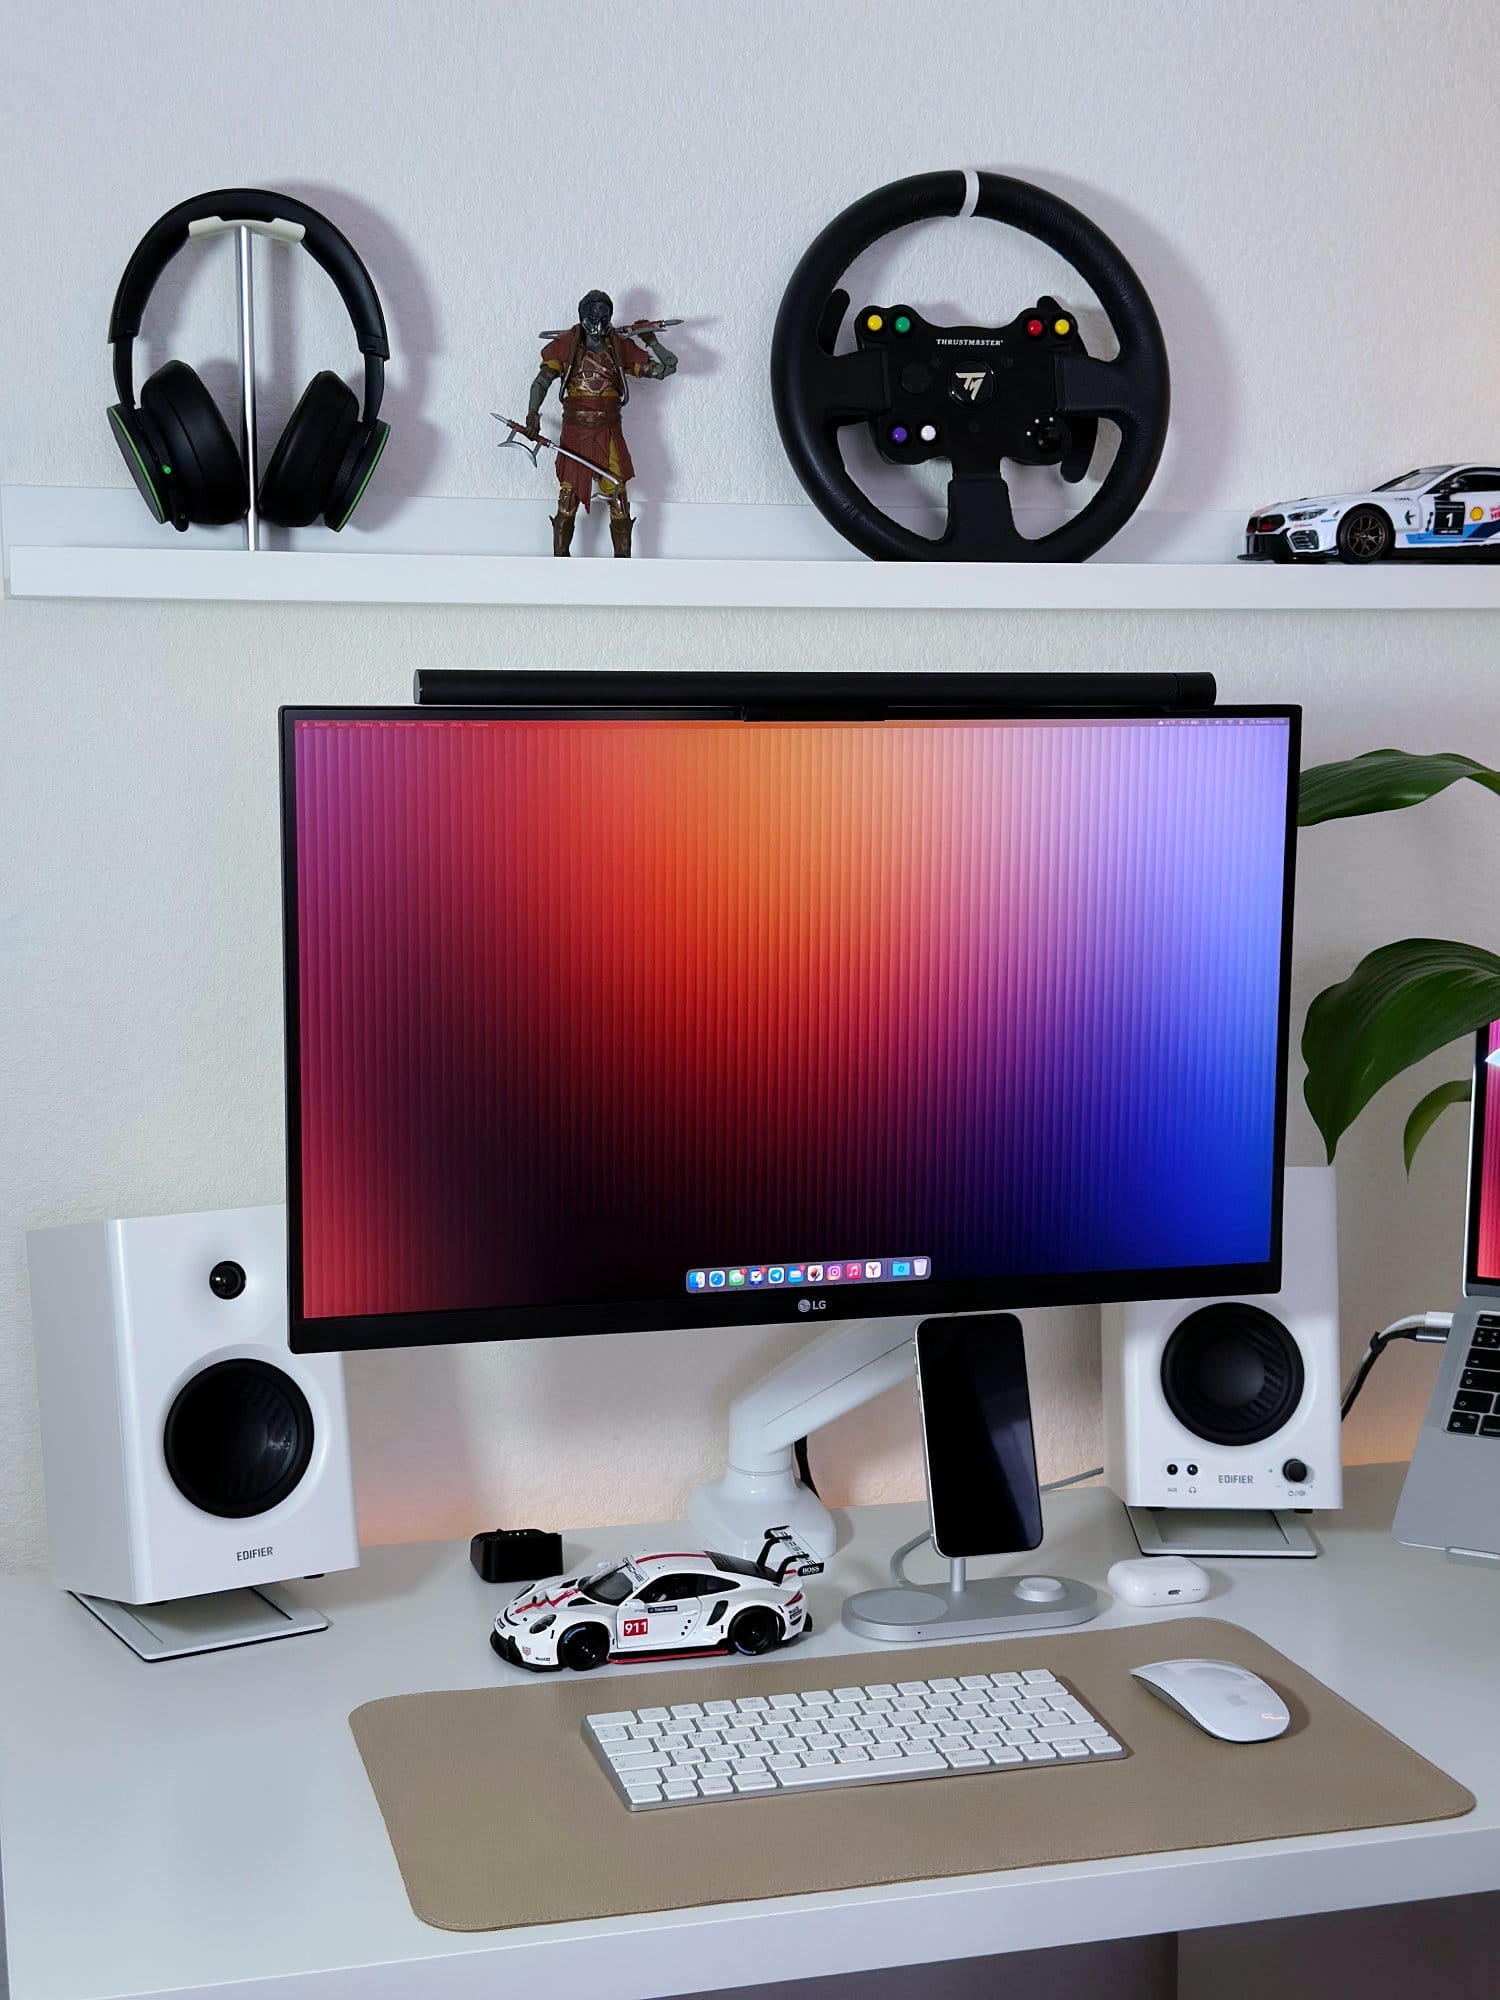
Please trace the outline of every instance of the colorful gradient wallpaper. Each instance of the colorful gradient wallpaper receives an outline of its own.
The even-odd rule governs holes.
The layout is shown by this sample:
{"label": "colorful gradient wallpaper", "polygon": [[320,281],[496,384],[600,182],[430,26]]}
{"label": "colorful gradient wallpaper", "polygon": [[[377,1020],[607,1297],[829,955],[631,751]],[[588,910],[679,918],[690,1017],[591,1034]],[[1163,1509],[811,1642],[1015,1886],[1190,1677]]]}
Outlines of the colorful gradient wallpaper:
{"label": "colorful gradient wallpaper", "polygon": [[303,1314],[304,1318],[681,1298],[689,1267],[924,1254],[941,1280],[1076,1274],[1262,1261],[1272,1234],[1289,725],[1280,717],[879,723],[412,717],[297,720],[293,748]]}
{"label": "colorful gradient wallpaper", "polygon": [[[1475,1169],[1478,1181],[1472,1268],[1473,1279],[1483,1284],[1500,1284],[1500,1067],[1488,1060],[1482,1070],[1480,1083],[1483,1093],[1481,1128],[1481,1155]],[[1493,1056],[1500,1048],[1500,1023],[1493,1023],[1487,1031],[1487,1054]]]}

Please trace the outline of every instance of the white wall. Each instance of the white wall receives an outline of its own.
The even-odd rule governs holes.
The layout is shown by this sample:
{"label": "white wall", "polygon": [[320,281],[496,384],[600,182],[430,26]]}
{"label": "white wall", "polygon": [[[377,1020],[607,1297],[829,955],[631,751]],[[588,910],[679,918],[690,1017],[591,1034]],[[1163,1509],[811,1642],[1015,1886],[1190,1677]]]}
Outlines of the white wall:
{"label": "white wall", "polygon": [[[1119,239],[1157,300],[1174,363],[1174,426],[1153,504],[1239,507],[1500,447],[1499,296],[1490,165],[1500,14],[1458,3],[1151,6],[1146,0],[881,4],[392,5],[71,4],[16,15],[1,66],[0,480],[123,484],[101,412],[110,395],[103,327],[120,265],[146,223],[188,192],[243,181],[285,187],[324,204],[366,250],[392,324],[391,446],[365,514],[386,519],[404,492],[546,494],[523,462],[496,459],[487,410],[525,399],[535,331],[600,282],[626,311],[690,312],[682,376],[632,405],[640,498],[795,499],[767,408],[764,356],[779,291],[806,240],[844,201],[899,173],[966,162],[1030,174],[1086,206]],[[31,1224],[276,1198],[281,1174],[274,710],[278,702],[404,700],[414,664],[1214,668],[1226,696],[1304,701],[1310,759],[1393,741],[1500,757],[1495,625],[1483,615],[1023,617],[227,608],[6,601],[0,608],[0,1092],[0,1567],[40,1560],[44,1536],[22,1233]],[[668,1516],[715,1459],[726,1397],[786,1344],[778,1334],[665,1336],[363,1357],[350,1365],[366,1537],[420,1536],[490,1523]],[[1315,830],[1303,853],[1297,975],[1300,1000],[1389,935],[1493,935],[1495,801],[1475,791],[1390,820]],[[1343,1252],[1349,1349],[1393,1312],[1450,1300],[1461,1237],[1462,1133],[1453,1122],[1403,1184],[1398,1126],[1420,1084],[1394,1087],[1346,1145]],[[958,315],[1009,316],[1048,268],[981,225],[942,224],[890,253],[878,276]],[[1095,1316],[1033,1315],[1031,1344],[1046,1471],[1059,1475],[1098,1457]],[[354,358],[321,277],[276,252],[263,324],[272,425],[313,367]],[[150,360],[181,352],[223,386],[234,350],[228,266],[220,245],[163,284]],[[896,1395],[818,1440],[818,1465],[838,1497],[912,1491],[918,1480],[908,1403]],[[1403,1452],[1424,1401],[1431,1356],[1399,1351],[1381,1365],[1348,1440],[1354,1457]],[[1316,1157],[1299,1109],[1292,1158]]]}

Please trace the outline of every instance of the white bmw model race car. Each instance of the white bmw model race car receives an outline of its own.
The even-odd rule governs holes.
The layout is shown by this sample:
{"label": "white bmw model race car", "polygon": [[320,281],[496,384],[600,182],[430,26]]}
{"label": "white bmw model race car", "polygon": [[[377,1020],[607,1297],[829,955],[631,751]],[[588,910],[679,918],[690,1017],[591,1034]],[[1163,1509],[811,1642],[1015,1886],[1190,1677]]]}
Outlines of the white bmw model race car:
{"label": "white bmw model race car", "polygon": [[606,1663],[728,1653],[761,1654],[803,1635],[812,1627],[799,1580],[824,1566],[785,1529],[771,1529],[757,1561],[708,1552],[669,1551],[631,1556],[578,1575],[545,1580],[519,1593],[496,1617],[490,1643],[497,1653],[512,1664],[535,1671],[588,1670]]}
{"label": "white bmw model race car", "polygon": [[1247,522],[1245,556],[1283,561],[1336,557],[1350,563],[1371,563],[1396,553],[1431,554],[1457,550],[1470,554],[1500,553],[1500,464],[1466,462],[1415,469],[1366,492],[1298,499],[1257,511]]}

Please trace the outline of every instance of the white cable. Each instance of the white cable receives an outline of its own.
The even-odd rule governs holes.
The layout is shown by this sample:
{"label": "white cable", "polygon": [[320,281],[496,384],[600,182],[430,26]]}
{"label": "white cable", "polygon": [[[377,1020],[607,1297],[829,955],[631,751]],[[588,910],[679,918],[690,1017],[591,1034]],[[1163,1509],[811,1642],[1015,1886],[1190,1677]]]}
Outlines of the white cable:
{"label": "white cable", "polygon": [[890,1560],[890,1572],[892,1580],[897,1586],[906,1588],[915,1587],[905,1573],[903,1565],[906,1557],[931,1539],[931,1530],[928,1529],[913,1537],[894,1552]]}
{"label": "white cable", "polygon": [[1451,1329],[1454,1316],[1453,1312],[1429,1311],[1424,1314],[1412,1318],[1420,1318],[1422,1328],[1434,1336],[1441,1334],[1444,1340]]}
{"label": "white cable", "polygon": [[1102,1477],[1104,1468],[1101,1466],[1088,1469],[1041,1485],[1038,1491],[1044,1494],[1075,1485],[1096,1477]]}

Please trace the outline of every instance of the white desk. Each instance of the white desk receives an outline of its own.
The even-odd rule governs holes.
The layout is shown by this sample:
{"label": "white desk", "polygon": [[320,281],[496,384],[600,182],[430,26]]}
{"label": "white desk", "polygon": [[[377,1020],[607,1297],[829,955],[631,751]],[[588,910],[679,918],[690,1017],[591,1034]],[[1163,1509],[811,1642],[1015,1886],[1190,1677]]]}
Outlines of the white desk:
{"label": "white desk", "polygon": [[[236,1985],[236,2000],[470,2000],[470,1996],[603,1993],[620,2000],[730,1988],[792,1968],[805,1977],[1476,1892],[1500,1883],[1500,1579],[1392,1544],[1387,1533],[1402,1469],[1352,1471],[1345,1513],[1314,1523],[1327,1553],[1316,1562],[1212,1564],[1221,1587],[1202,1610],[1254,1629],[1471,1788],[1479,1800],[1473,1815],[1428,1826],[1261,1843],[501,1933],[456,1935],[425,1927],[413,1916],[345,1718],[361,1702],[396,1692],[478,1685],[536,1686],[487,1650],[487,1625],[502,1592],[479,1583],[457,1543],[370,1550],[361,1571],[297,1587],[333,1619],[329,1632],[197,1660],[143,1665],[86,1612],[35,1575],[0,1581],[0,1849],[12,2000],[102,2000],[102,1996],[203,1996]],[[810,1590],[817,1627],[809,1652],[895,1654],[854,1641],[837,1622],[843,1595],[881,1580],[889,1551],[922,1524],[917,1506],[859,1510],[851,1543]],[[1045,1554],[1028,1562],[1101,1582],[1109,1562],[1134,1549],[1121,1508],[1104,1491],[1054,1495]],[[568,1537],[567,1560],[658,1541],[661,1525]],[[1112,1606],[1103,1623],[1173,1618]]]}

